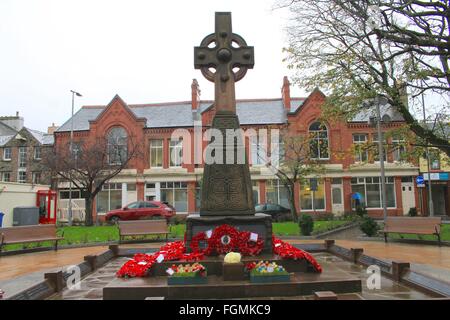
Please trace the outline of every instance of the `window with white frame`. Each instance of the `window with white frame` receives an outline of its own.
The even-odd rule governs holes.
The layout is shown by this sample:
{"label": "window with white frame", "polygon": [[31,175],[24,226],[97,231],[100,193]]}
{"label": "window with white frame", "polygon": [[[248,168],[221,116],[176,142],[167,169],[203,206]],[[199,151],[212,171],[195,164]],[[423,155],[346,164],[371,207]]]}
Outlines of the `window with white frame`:
{"label": "window with white frame", "polygon": [[353,134],[353,141],[355,149],[355,161],[358,162],[366,162],[368,159],[368,152],[366,144],[367,144],[367,134],[363,133],[356,133],[358,134]]}
{"label": "window with white frame", "polygon": [[401,137],[395,134],[392,138],[393,159],[395,162],[399,162],[405,160],[406,155],[405,140]]}
{"label": "window with white frame", "polygon": [[271,151],[270,158],[271,164],[276,167],[280,165],[282,165],[285,160],[285,144],[284,137],[279,135],[275,135],[277,136],[271,136],[272,141],[271,139],[270,153]]}
{"label": "window with white frame", "polygon": [[3,172],[2,175],[2,181],[5,182],[10,182],[11,180],[11,172]]}
{"label": "window with white frame", "polygon": [[437,150],[434,149],[429,151],[430,165],[431,169],[434,170],[439,170],[441,165],[440,164],[440,154],[438,150]]}
{"label": "window with white frame", "polygon": [[120,165],[124,163],[127,159],[128,154],[127,145],[127,133],[125,129],[121,127],[114,127],[108,132],[107,137],[108,162],[111,165]]}
{"label": "window with white frame", "polygon": [[122,208],[122,183],[108,183],[103,186],[102,191],[99,192],[97,196],[97,211],[100,213],[105,213],[111,210],[118,209]]}
{"label": "window with white frame", "polygon": [[18,173],[18,177],[17,181],[20,183],[26,183],[27,176],[27,172],[23,170],[19,170]]}
{"label": "window with white frame", "polygon": [[64,190],[60,190],[59,194],[59,198],[62,200],[67,200],[71,198],[72,200],[77,199],[84,199],[86,195],[85,191],[81,192],[77,189],[72,189],[71,191],[67,189],[62,189]]}
{"label": "window with white frame", "polygon": [[170,161],[170,166],[173,167],[180,167],[182,164],[183,152],[182,143],[183,145],[183,140],[181,139],[179,140],[174,140],[176,141],[171,140],[170,143],[169,153]]}
{"label": "window with white frame", "polygon": [[40,184],[41,180],[41,173],[39,172],[32,172],[32,183],[35,184]]}
{"label": "window with white frame", "polygon": [[314,211],[319,210],[325,210],[325,185],[323,179],[312,178],[308,179],[302,183],[300,190],[300,205],[301,209],[306,211],[310,210]]}
{"label": "window with white frame", "polygon": [[163,141],[162,139],[158,139],[156,140],[151,140],[150,143],[150,166],[154,168],[161,168],[163,165]]}
{"label": "window with white frame", "polygon": [[260,138],[259,134],[251,136],[251,157],[252,165],[261,165],[265,164],[267,160],[266,153],[267,142],[261,137]]}
{"label": "window with white frame", "polygon": [[188,212],[187,191],[187,182],[161,182],[160,187],[161,197],[161,201],[166,202],[173,206],[177,212]]}
{"label": "window with white frame", "polygon": [[276,204],[278,204],[286,208],[290,208],[288,197],[288,191],[286,188],[279,180],[275,179],[276,180],[267,180],[266,183],[266,199],[267,203]]}
{"label": "window with white frame", "polygon": [[35,146],[34,149],[34,159],[37,160],[41,160],[41,147],[39,146]]}
{"label": "window with white frame", "polygon": [[19,153],[18,164],[20,168],[25,168],[27,164],[27,148],[25,147],[19,147]]}
{"label": "window with white frame", "polygon": [[329,146],[328,131],[325,125],[321,123],[316,121],[310,125],[309,129],[310,143],[310,147],[311,157],[315,159],[322,159],[326,160],[329,159]]}
{"label": "window with white frame", "polygon": [[[376,133],[374,134],[373,135],[373,145],[374,143],[373,150],[374,160],[375,162],[379,162],[380,160],[379,155],[378,138],[378,134]],[[386,158],[387,153],[386,138],[383,132],[382,134],[383,152],[383,160],[386,161],[387,157]]]}
{"label": "window with white frame", "polygon": [[[382,208],[381,181],[381,177],[362,177],[358,178],[351,178],[352,194],[359,193],[361,196],[361,204],[368,208]],[[386,177],[386,202],[388,208],[396,208],[396,197],[395,188],[394,177]]]}
{"label": "window with white frame", "polygon": [[5,147],[3,150],[3,160],[7,161],[11,160],[12,154],[11,148],[9,147]]}

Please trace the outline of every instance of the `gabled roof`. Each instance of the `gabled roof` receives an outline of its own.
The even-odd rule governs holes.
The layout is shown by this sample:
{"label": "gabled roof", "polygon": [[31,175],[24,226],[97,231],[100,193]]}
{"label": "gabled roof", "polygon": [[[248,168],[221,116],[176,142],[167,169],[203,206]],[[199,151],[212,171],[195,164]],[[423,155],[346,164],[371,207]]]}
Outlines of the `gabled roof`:
{"label": "gabled roof", "polygon": [[28,128],[25,128],[41,145],[51,145],[54,143],[54,139],[53,134],[49,134],[39,131]]}
{"label": "gabled roof", "polygon": [[18,132],[16,130],[2,121],[0,119],[0,136],[5,136],[12,135]]}
{"label": "gabled roof", "polygon": [[[363,109],[356,114],[349,122],[367,122],[369,121],[371,117],[376,117],[377,115],[376,107],[374,106],[370,108]],[[388,115],[389,116],[391,121],[404,121],[404,119],[402,115],[394,108],[390,105],[381,105],[380,108],[380,114],[382,119],[384,115]]]}
{"label": "gabled roof", "polygon": [[[134,115],[137,119],[141,118],[146,120],[146,128],[190,127],[194,125],[194,113],[192,109],[190,101],[162,103],[125,105]],[[237,100],[236,105],[236,111],[241,125],[282,124],[287,122],[287,113],[283,105],[283,101],[280,97],[273,99],[247,99]],[[80,131],[89,130],[89,121],[95,121],[105,111],[108,106],[84,106],[76,112],[74,116],[57,129],[56,132],[66,132],[71,130],[72,122],[74,131]],[[367,122],[376,110],[373,108],[363,110],[348,122]],[[298,113],[305,104],[308,98],[291,98],[291,107],[288,114]],[[389,106],[384,106],[381,111],[382,116],[386,114],[390,116],[392,121],[403,121],[402,117],[399,113]],[[200,101],[199,110],[202,114],[213,107],[213,101],[209,100]],[[323,94],[319,89],[314,89],[317,90]]]}
{"label": "gabled roof", "polygon": [[9,142],[15,135],[7,135],[3,136],[0,136],[0,146],[3,146]]}
{"label": "gabled roof", "polygon": [[19,131],[12,135],[6,135],[0,136],[0,146],[4,146],[5,145],[11,140],[15,138],[24,139],[26,139],[19,133],[25,130],[26,131],[40,144],[43,145],[51,145],[54,143],[54,139],[53,134],[49,134],[35,130],[25,127],[24,127]]}
{"label": "gabled roof", "polygon": [[[137,118],[143,118],[147,120],[146,125],[147,128],[182,127],[188,127],[193,126],[194,121],[194,117],[190,101],[182,102],[128,105],[129,109],[134,113]],[[236,109],[241,125],[264,124],[280,124],[286,122],[286,116],[281,98],[276,99],[258,99],[238,100]],[[71,130],[71,123],[73,120],[73,131],[89,130],[89,121],[95,120],[104,110],[106,106],[84,106],[75,113],[72,119],[71,118],[55,131],[58,132],[66,132]],[[199,111],[202,113],[207,111],[212,106],[213,101],[208,100],[200,101]]]}

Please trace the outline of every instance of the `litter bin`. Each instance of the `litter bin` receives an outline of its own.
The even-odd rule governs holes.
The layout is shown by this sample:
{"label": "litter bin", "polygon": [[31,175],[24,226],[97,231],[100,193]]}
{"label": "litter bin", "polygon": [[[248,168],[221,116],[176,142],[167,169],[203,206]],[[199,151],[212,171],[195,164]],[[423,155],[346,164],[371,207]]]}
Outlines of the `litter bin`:
{"label": "litter bin", "polygon": [[3,212],[0,212],[0,227],[2,227],[2,225],[4,214]]}

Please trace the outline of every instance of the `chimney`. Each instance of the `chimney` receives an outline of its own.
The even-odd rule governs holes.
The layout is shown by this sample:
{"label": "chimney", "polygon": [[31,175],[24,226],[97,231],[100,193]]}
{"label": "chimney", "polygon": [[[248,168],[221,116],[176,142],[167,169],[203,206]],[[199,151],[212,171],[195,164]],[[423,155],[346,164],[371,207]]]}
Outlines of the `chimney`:
{"label": "chimney", "polygon": [[54,124],[56,123],[52,123],[52,125],[48,127],[47,133],[49,134],[53,134],[58,128],[59,127]]}
{"label": "chimney", "polygon": [[198,109],[200,102],[200,96],[201,92],[199,88],[199,85],[196,79],[193,79],[191,86],[191,101],[192,109],[193,111]]}
{"label": "chimney", "polygon": [[291,106],[290,87],[290,83],[287,77],[288,76],[284,76],[283,81],[283,85],[281,90],[283,103],[284,107],[287,112],[290,112]]}
{"label": "chimney", "polygon": [[17,110],[15,116],[6,116],[0,117],[0,121],[9,126],[17,131],[20,131],[24,126],[24,118],[19,116],[19,112]]}

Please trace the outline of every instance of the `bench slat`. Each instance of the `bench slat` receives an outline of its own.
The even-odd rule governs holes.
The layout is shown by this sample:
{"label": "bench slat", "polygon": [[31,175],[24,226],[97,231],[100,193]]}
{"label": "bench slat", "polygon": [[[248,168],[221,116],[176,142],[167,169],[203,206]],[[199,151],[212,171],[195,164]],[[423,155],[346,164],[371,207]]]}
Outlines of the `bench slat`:
{"label": "bench slat", "polygon": [[62,240],[65,238],[59,237],[57,238],[51,238],[27,239],[22,240],[18,241],[10,241],[6,242],[5,240],[4,244],[12,244],[25,243],[36,242],[51,241]]}
{"label": "bench slat", "polygon": [[[150,233],[148,232],[142,232],[136,233],[138,232],[132,232],[126,233],[122,232],[121,234],[122,236],[133,235],[146,235]],[[169,232],[151,232],[151,234],[169,234]]]}
{"label": "bench slat", "polygon": [[442,222],[440,217],[387,217],[385,225],[383,232],[385,236],[385,240],[387,243],[387,234],[390,233],[411,234],[426,235],[436,235],[440,245],[440,227]]}
{"label": "bench slat", "polygon": [[155,234],[157,235],[164,234],[168,235],[169,233],[167,222],[164,218],[164,220],[146,220],[124,221],[119,221],[118,224],[120,237],[121,236],[146,235],[150,235]]}
{"label": "bench slat", "polygon": [[4,238],[4,242],[7,243],[13,241],[20,242],[24,240],[38,239],[42,239],[47,238],[47,239],[58,238],[57,233],[56,226],[53,224],[47,224],[49,225],[44,225],[22,226],[14,227],[0,228],[0,234],[3,234]]}

